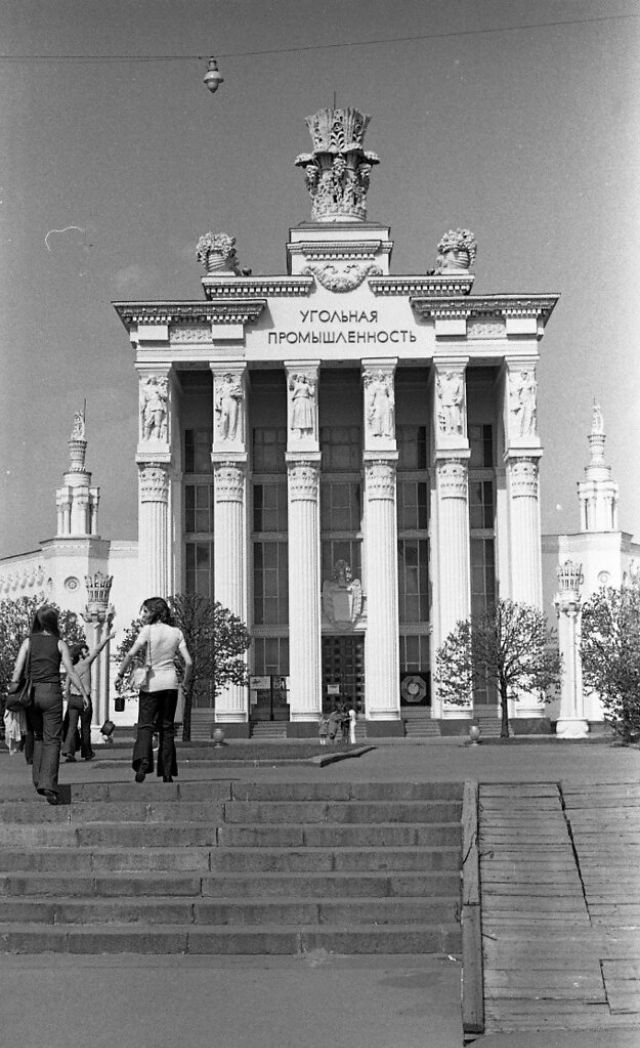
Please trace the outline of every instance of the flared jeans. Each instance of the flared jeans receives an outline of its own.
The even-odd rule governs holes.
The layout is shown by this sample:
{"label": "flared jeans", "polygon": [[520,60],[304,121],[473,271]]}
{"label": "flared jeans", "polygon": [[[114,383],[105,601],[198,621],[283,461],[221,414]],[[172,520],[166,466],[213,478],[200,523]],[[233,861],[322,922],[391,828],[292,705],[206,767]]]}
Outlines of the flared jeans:
{"label": "flared jeans", "polygon": [[48,791],[58,792],[58,773],[63,721],[62,692],[59,683],[34,683],[32,692],[33,702],[27,713],[29,727],[33,734],[33,760],[32,773],[34,786],[39,794]]}
{"label": "flared jeans", "polygon": [[178,696],[177,689],[150,692],[140,690],[137,731],[132,758],[132,766],[137,772],[144,763],[144,771],[153,772],[153,734],[157,731],[159,735],[159,743],[157,769],[158,776],[177,776],[177,764],[175,742],[175,726],[174,721]]}

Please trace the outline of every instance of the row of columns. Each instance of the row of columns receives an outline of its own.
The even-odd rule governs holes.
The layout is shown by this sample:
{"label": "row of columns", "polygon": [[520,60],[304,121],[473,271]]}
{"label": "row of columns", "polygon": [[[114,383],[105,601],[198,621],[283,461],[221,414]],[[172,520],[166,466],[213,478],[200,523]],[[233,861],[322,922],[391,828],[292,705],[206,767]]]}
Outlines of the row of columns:
{"label": "row of columns", "polygon": [[[394,384],[396,358],[361,360],[363,384],[365,511],[364,548],[366,609],[365,678],[367,719],[399,720],[399,673],[395,407]],[[288,396],[287,430],[290,682],[290,714],[293,721],[315,721],[322,708],[321,625],[320,460],[317,392],[321,361],[284,361]],[[469,448],[464,374],[469,359],[458,351],[434,358],[431,405],[434,428],[433,442],[432,529],[433,653],[460,619],[470,616]],[[246,506],[248,477],[247,366],[243,359],[210,363],[214,381],[214,438],[213,442],[215,563],[216,598],[246,622],[248,618]],[[504,453],[506,479],[506,508],[498,522],[499,542],[509,546],[508,578],[501,578],[501,595],[540,607],[542,602],[538,463],[541,451],[531,404],[526,427],[514,377],[535,373],[532,363],[519,357],[516,363],[505,362],[503,375]],[[172,372],[139,366],[141,384],[140,439],[138,446],[141,573],[147,592],[164,594],[173,588],[171,526],[171,462],[175,451]],[[247,721],[246,689],[234,685],[216,698],[216,721]],[[442,704],[434,695],[434,715],[453,718],[472,713]],[[538,700],[514,708],[514,716],[542,715]]]}

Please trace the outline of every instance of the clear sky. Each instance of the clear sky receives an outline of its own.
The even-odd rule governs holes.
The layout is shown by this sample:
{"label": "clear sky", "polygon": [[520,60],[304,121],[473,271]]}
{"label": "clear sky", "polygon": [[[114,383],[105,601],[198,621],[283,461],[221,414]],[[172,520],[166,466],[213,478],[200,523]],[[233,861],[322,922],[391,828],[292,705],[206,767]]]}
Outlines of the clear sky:
{"label": "clear sky", "polygon": [[[355,105],[372,117],[365,144],[380,155],[368,196],[369,218],[391,224],[393,273],[422,273],[434,264],[436,244],[444,230],[463,225],[475,231],[479,246],[474,293],[561,293],[543,341],[539,374],[539,422],[545,450],[542,466],[543,531],[573,531],[579,526],[575,484],[584,471],[593,397],[602,405],[607,435],[606,456],[620,485],[621,527],[640,537],[640,377],[637,305],[640,274],[640,6],[632,0],[314,0],[1,0],[3,56],[85,56],[81,59],[0,58],[0,128],[3,146],[0,204],[0,424],[1,428],[0,555],[24,552],[55,533],[55,492],[65,469],[73,415],[87,398],[88,467],[101,488],[100,532],[109,539],[136,537],[137,385],[128,338],[110,303],[116,299],[202,298],[195,243],[209,229],[235,235],[240,262],[256,274],[284,272],[287,230],[310,217],[309,198],[294,158],[311,147],[304,117],[329,104]],[[202,85],[208,54],[216,54],[225,82],[214,97]],[[167,56],[162,60],[91,61],[87,56]]]}

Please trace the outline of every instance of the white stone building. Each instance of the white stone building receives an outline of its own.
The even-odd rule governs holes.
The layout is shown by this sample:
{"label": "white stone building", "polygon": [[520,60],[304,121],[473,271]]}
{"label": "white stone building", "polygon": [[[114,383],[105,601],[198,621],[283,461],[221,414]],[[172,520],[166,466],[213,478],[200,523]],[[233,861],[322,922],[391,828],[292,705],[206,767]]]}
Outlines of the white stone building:
{"label": "white stone building", "polygon": [[[369,735],[402,733],[402,705],[428,705],[444,731],[465,730],[474,711],[446,705],[431,682],[435,650],[456,622],[499,596],[543,606],[538,473],[542,449],[538,428],[536,367],[545,326],[558,298],[555,294],[472,294],[476,242],[468,230],[452,230],[441,239],[434,271],[417,275],[392,274],[390,229],[366,218],[366,196],[376,155],[363,149],[367,118],[353,109],[326,109],[307,119],[314,150],[298,157],[312,201],[312,219],[290,229],[284,275],[257,276],[239,268],[232,236],[208,233],[198,244],[203,295],[194,301],[115,302],[133,347],[140,390],[140,425],[136,456],[139,472],[138,595],[193,591],[213,596],[246,621],[252,634],[250,690],[234,686],[195,712],[198,725],[222,723],[229,734],[246,735],[252,719],[282,717],[290,735],[316,734],[319,712],[340,697],[363,712]],[[545,708],[534,699],[517,703],[514,715],[525,720],[544,718]],[[493,696],[475,696],[479,708],[493,708]]]}

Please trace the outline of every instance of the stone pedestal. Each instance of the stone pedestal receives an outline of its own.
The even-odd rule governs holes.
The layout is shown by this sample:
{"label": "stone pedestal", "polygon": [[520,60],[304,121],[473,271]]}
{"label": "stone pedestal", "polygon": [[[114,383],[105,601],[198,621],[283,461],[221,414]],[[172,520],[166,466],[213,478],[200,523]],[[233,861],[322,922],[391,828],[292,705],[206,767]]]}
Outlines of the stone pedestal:
{"label": "stone pedestal", "polygon": [[322,708],[320,529],[319,504],[319,454],[300,457],[293,453],[287,455],[288,479],[289,567],[289,628],[290,668],[289,697],[291,721],[317,721]]}
{"label": "stone pedestal", "polygon": [[[242,462],[220,461],[214,463],[214,558],[215,598],[244,622],[246,618],[245,577],[245,550],[246,546],[245,517],[246,465]],[[215,696],[215,723],[239,722],[248,723],[248,692],[246,686],[229,684]]]}
{"label": "stone pedestal", "polygon": [[367,629],[365,645],[366,717],[368,721],[396,721],[400,720],[397,550],[396,495],[396,466],[397,454],[391,453],[383,457],[375,455],[365,457],[366,537],[365,541]]}

